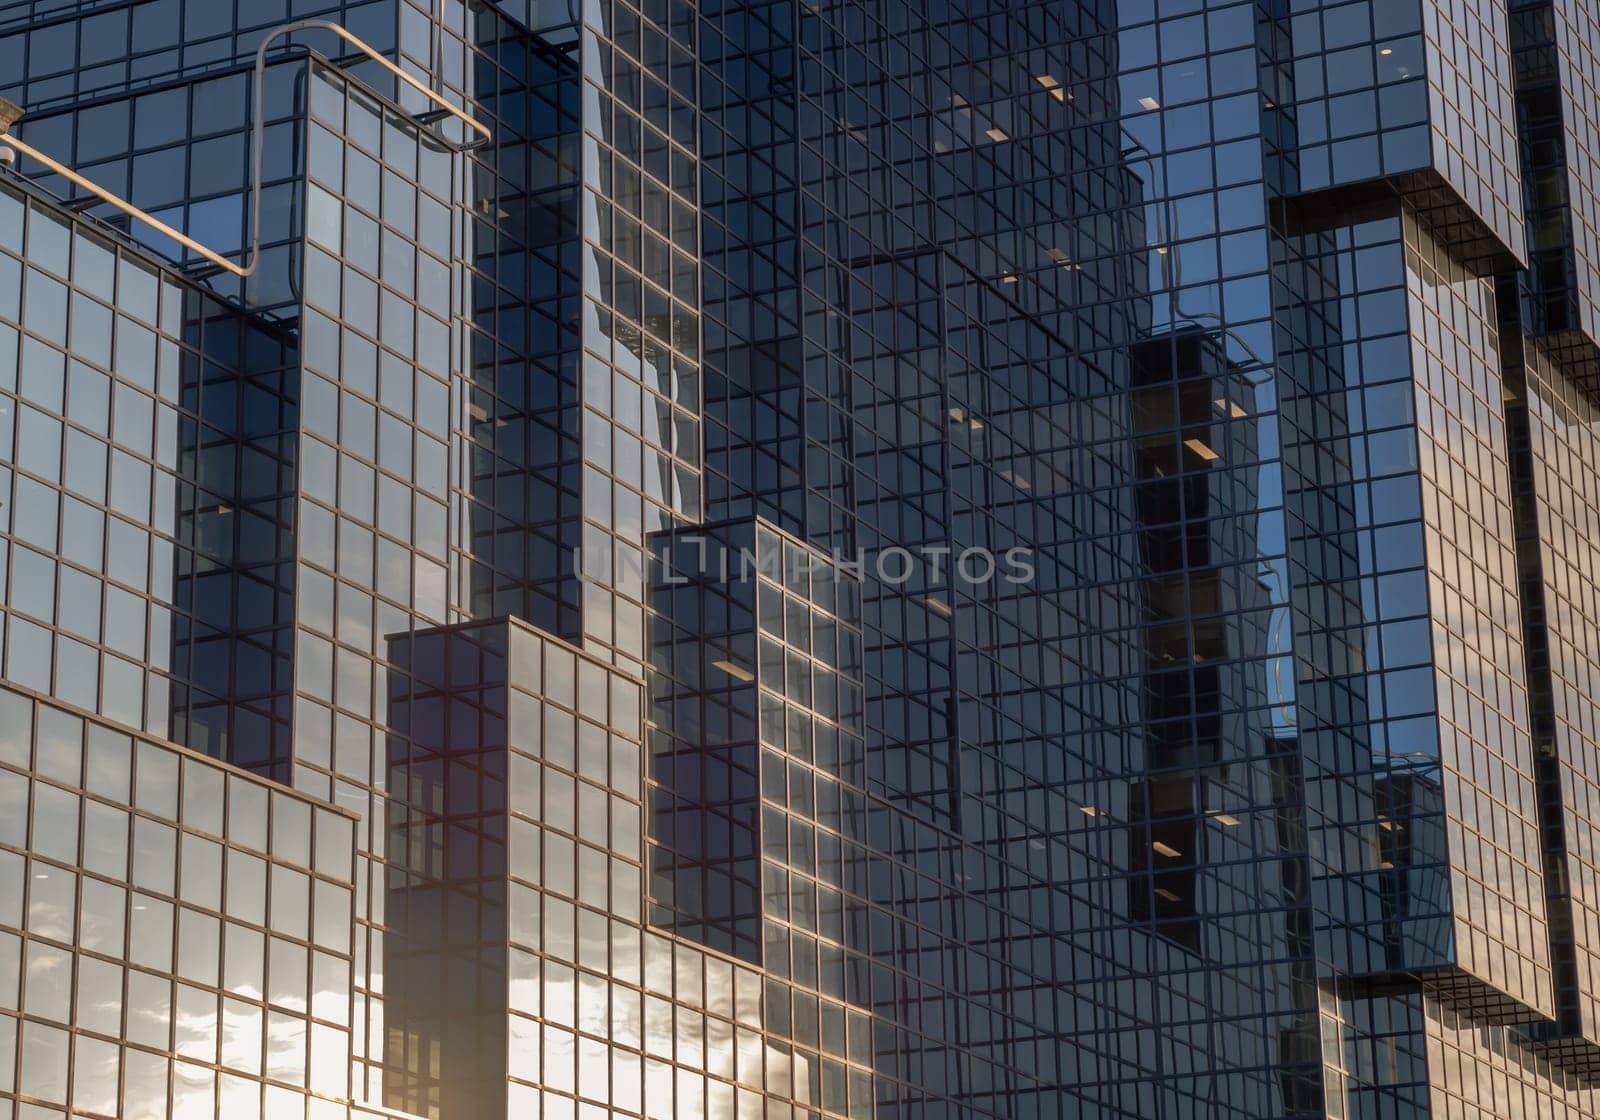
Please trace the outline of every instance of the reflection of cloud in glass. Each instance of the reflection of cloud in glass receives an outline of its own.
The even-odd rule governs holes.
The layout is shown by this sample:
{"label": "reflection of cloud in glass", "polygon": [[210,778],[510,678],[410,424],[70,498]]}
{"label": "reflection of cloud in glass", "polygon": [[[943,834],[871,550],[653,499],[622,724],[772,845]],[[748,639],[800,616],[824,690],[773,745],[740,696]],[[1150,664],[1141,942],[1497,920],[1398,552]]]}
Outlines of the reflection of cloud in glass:
{"label": "reflection of cloud in glass", "polygon": [[304,1020],[276,1011],[268,1011],[266,1076],[270,1078],[299,1086],[305,1085],[306,1033]]}
{"label": "reflection of cloud in glass", "polygon": [[226,997],[223,1002],[221,1052],[221,1065],[256,1076],[260,1076],[262,1061],[263,1020],[264,1012],[262,1008]]}

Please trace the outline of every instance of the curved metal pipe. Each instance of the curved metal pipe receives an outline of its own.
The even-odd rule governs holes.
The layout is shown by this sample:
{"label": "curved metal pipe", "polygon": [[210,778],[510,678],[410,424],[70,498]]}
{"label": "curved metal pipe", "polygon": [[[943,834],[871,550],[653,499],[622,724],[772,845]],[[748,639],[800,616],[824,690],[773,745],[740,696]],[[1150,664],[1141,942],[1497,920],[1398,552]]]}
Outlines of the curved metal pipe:
{"label": "curved metal pipe", "polygon": [[252,174],[251,188],[252,212],[250,254],[249,263],[241,267],[229,265],[228,270],[243,278],[253,274],[259,264],[260,256],[265,119],[265,70],[268,51],[277,40],[301,30],[323,30],[331,32],[426,97],[443,111],[459,120],[478,135],[464,144],[455,144],[440,137],[440,143],[454,152],[470,151],[485,145],[493,139],[489,128],[410,75],[371,46],[340,25],[321,19],[307,19],[284,24],[272,29],[259,44],[253,73]]}

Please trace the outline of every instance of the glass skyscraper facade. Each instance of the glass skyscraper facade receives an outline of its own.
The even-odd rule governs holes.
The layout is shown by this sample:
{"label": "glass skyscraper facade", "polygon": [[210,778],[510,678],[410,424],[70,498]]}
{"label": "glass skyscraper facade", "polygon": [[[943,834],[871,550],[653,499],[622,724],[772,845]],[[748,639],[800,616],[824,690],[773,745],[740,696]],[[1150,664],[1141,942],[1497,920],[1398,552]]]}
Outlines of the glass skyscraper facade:
{"label": "glass skyscraper facade", "polygon": [[601,1120],[1579,1120],[1600,1107],[1600,135],[1600,14],[1577,0],[0,0],[1,149],[16,157],[0,170],[0,1120]]}

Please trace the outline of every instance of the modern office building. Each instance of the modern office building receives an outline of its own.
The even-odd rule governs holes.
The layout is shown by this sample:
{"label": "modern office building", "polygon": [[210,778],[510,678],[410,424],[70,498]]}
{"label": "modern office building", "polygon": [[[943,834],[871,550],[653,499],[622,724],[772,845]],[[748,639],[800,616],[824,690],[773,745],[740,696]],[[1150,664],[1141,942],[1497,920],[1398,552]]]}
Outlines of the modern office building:
{"label": "modern office building", "polygon": [[696,1120],[1577,1120],[1600,1115],[1600,134],[1600,12],[1579,0],[0,0],[0,391],[0,1120]]}

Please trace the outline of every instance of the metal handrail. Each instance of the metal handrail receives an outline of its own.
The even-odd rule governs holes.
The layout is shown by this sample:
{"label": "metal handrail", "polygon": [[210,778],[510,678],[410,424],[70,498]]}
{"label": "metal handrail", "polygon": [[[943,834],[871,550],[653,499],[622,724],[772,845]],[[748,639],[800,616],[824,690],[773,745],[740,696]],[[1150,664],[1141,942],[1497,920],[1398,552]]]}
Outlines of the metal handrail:
{"label": "metal handrail", "polygon": [[266,53],[275,40],[297,31],[318,29],[330,31],[414,89],[421,93],[440,108],[463,123],[478,134],[478,140],[458,145],[442,140],[445,145],[455,151],[464,151],[483,146],[492,140],[492,131],[465,111],[454,105],[439,93],[421,82],[343,26],[326,20],[308,19],[278,26],[270,31],[258,47],[256,67],[257,120],[261,117],[261,88],[259,77],[263,74]]}
{"label": "metal handrail", "polygon": [[0,135],[0,145],[16,149],[42,164],[48,169],[128,215],[142,222],[220,267],[242,278],[254,269],[246,270],[167,224],[82,176],[9,133]]}
{"label": "metal handrail", "polygon": [[[309,19],[285,24],[271,30],[258,46],[253,74],[252,166],[250,192],[252,209],[251,236],[248,263],[238,264],[81,175],[13,135],[8,129],[21,114],[21,109],[0,101],[0,145],[20,151],[99,199],[166,236],[221,269],[243,280],[255,272],[261,260],[261,197],[264,174],[265,119],[265,74],[267,53],[278,39],[301,30],[328,30],[383,67],[478,135],[461,145],[438,136],[439,142],[454,153],[479,149],[493,139],[491,129],[432,90],[342,26],[325,20]],[[395,103],[368,85],[368,89],[386,103]],[[308,47],[307,51],[315,57],[322,57]]]}

